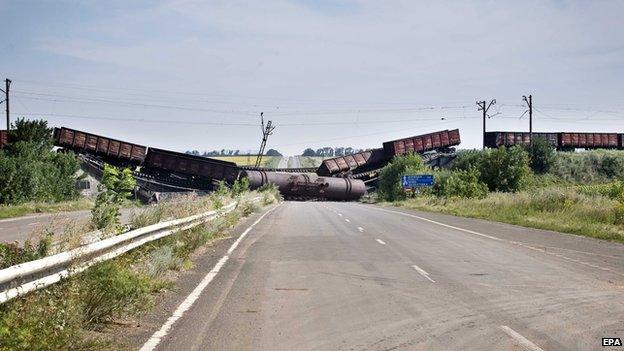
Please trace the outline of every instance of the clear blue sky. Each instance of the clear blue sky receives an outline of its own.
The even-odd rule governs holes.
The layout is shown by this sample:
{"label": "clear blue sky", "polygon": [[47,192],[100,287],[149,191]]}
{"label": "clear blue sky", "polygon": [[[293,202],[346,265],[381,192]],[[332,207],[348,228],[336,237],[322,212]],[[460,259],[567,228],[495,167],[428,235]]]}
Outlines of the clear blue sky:
{"label": "clear blue sky", "polygon": [[490,111],[489,130],[528,130],[521,97],[533,93],[536,110],[534,128],[540,131],[576,130],[624,132],[624,2],[620,1],[313,1],[95,1],[0,1],[1,51],[0,74],[13,79],[12,116],[44,117],[54,126],[63,125],[154,146],[178,150],[239,149],[256,150],[260,140],[259,115],[261,111],[278,126],[268,145],[289,154],[298,154],[306,147],[337,146],[378,147],[386,140],[448,128],[461,128],[464,148],[480,147],[481,120],[474,101],[496,98],[499,103]]}

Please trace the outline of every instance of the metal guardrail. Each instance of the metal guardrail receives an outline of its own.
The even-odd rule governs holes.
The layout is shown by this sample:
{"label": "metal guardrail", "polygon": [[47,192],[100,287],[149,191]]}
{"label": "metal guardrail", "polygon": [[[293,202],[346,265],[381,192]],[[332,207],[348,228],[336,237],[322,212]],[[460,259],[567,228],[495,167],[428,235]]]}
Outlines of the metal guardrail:
{"label": "metal guardrail", "polygon": [[[32,261],[16,265],[0,270],[0,304],[19,296],[53,284],[67,277],[84,271],[91,266],[97,263],[114,258],[128,251],[147,243],[193,227],[210,220],[224,215],[234,210],[239,202],[233,202],[221,209],[207,212],[183,218],[158,223],[145,227],[129,231],[125,233],[105,239],[89,243],[80,247]],[[250,201],[255,202],[262,198],[256,197]]]}

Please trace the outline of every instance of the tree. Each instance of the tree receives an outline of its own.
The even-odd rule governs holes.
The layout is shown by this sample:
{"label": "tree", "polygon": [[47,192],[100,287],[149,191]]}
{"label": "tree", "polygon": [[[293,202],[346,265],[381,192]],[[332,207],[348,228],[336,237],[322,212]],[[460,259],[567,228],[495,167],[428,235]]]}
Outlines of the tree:
{"label": "tree", "polygon": [[266,151],[266,156],[282,156],[282,154],[278,151],[274,149],[268,149],[270,150]]}
{"label": "tree", "polygon": [[514,192],[522,189],[526,186],[532,171],[529,166],[529,156],[522,146],[515,146],[510,148],[501,147],[497,149],[489,150],[485,151],[484,157],[478,169],[481,174],[481,181],[487,184],[490,191]]}
{"label": "tree", "polygon": [[118,229],[119,225],[120,207],[123,202],[131,196],[136,184],[136,182],[130,169],[126,168],[122,170],[111,165],[105,164],[104,170],[101,183],[98,187],[99,193],[96,199],[95,205],[92,211],[92,221],[97,229]]}
{"label": "tree", "polygon": [[29,201],[62,201],[71,199],[76,197],[78,193],[75,187],[76,173],[79,168],[79,163],[73,154],[65,153],[57,153],[52,151],[52,145],[51,130],[45,121],[27,121],[23,118],[18,120],[12,125],[16,128],[10,131],[11,143],[7,149],[0,151],[0,204],[17,204]]}
{"label": "tree", "polygon": [[533,139],[533,143],[526,148],[529,155],[530,166],[533,171],[538,174],[543,174],[548,172],[554,163],[556,158],[556,154],[554,148],[548,140],[542,137],[537,137]]}
{"label": "tree", "polygon": [[22,141],[32,143],[32,145],[41,148],[51,149],[53,143],[52,140],[52,128],[49,128],[46,120],[27,120],[24,118],[19,118],[12,124],[12,128],[8,133],[8,137],[11,143],[16,143]]}
{"label": "tree", "polygon": [[428,170],[428,168],[424,165],[420,156],[415,154],[408,154],[401,156],[395,156],[392,161],[381,170],[378,179],[378,194],[381,199],[388,201],[395,201],[404,199],[406,196],[401,184],[401,177],[406,174],[411,174],[420,173]]}
{"label": "tree", "polygon": [[314,150],[310,148],[307,148],[303,151],[302,156],[316,156],[316,154]]}

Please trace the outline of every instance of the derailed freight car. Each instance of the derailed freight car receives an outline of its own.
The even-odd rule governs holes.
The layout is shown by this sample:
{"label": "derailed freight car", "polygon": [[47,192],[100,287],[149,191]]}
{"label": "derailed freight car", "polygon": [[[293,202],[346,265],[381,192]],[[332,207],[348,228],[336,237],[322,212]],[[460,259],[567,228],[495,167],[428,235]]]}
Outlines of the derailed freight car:
{"label": "derailed freight car", "polygon": [[389,159],[382,148],[370,150],[348,155],[323,160],[322,164],[319,167],[316,172],[319,175],[328,176],[338,174],[345,174],[351,172],[357,173],[357,172],[369,170]]}
{"label": "derailed freight car", "polygon": [[162,175],[163,171],[181,175],[211,179],[224,180],[228,182],[233,182],[238,178],[239,170],[235,163],[198,156],[149,147],[143,166],[146,173],[154,173]]}
{"label": "derailed freight car", "polygon": [[55,145],[78,152],[83,152],[103,157],[109,162],[116,164],[127,165],[125,164],[139,165],[143,163],[146,155],[147,147],[93,134],[64,127],[54,129],[53,139]]}
{"label": "derailed freight car", "polygon": [[409,153],[421,153],[434,150],[443,150],[460,144],[461,140],[459,130],[458,128],[453,130],[445,130],[422,135],[385,142],[383,144],[383,148],[387,157],[392,157],[396,155],[401,155]]}
{"label": "derailed freight car", "polygon": [[302,200],[313,199],[323,199],[340,201],[357,200],[365,194],[366,190],[365,184],[362,180],[349,178],[327,177],[321,177],[315,174],[297,174],[281,172],[272,172],[256,170],[246,170],[241,172],[241,177],[248,177],[251,189],[256,189],[266,184],[271,183],[275,184],[283,196],[288,199]]}

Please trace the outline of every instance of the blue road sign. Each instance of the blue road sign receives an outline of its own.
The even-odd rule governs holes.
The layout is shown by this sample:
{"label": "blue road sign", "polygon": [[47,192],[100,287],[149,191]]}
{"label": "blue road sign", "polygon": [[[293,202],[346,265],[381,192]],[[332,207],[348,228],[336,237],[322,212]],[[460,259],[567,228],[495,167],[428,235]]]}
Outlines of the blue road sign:
{"label": "blue road sign", "polygon": [[434,176],[429,174],[423,174],[421,175],[406,175],[402,176],[402,186],[405,188],[409,188],[427,186],[432,186],[434,183]]}

